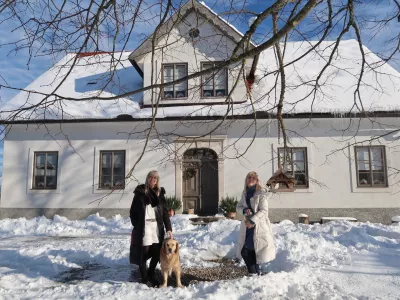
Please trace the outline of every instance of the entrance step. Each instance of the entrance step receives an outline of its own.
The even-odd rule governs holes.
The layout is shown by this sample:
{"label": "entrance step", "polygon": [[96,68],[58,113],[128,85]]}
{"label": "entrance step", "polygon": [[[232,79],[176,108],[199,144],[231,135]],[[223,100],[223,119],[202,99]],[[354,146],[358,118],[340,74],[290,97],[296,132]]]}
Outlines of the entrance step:
{"label": "entrance step", "polygon": [[333,221],[342,221],[355,222],[359,221],[355,218],[349,217],[322,217],[321,220],[321,224],[327,223]]}
{"label": "entrance step", "polygon": [[207,225],[208,223],[215,222],[226,218],[224,217],[209,216],[206,216],[202,217],[196,217],[188,219],[192,222],[193,225]]}

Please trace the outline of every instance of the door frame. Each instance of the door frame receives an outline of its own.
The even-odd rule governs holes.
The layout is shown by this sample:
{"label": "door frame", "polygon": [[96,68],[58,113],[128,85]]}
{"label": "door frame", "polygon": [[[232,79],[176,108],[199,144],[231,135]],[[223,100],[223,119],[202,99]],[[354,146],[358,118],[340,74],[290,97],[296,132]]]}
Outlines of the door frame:
{"label": "door frame", "polygon": [[174,144],[175,148],[175,195],[182,203],[183,208],[183,188],[182,175],[183,165],[182,167],[183,160],[183,156],[186,150],[193,148],[208,148],[214,150],[218,157],[218,202],[219,204],[225,193],[224,178],[224,161],[223,152],[225,143],[227,136],[225,135],[214,135],[216,136],[200,137],[196,136],[192,136],[180,137],[176,139]]}

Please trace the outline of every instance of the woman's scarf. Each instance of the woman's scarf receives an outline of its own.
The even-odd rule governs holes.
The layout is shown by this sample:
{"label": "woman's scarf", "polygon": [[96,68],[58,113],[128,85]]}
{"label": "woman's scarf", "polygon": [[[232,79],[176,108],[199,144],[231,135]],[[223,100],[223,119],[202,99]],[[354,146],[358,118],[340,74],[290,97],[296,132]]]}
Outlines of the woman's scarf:
{"label": "woman's scarf", "polygon": [[254,195],[256,189],[256,185],[255,185],[253,186],[252,186],[247,189],[246,198],[246,203],[249,209],[252,210],[252,213],[254,213],[252,209],[251,206],[250,200]]}
{"label": "woman's scarf", "polygon": [[155,190],[150,187],[148,187],[145,199],[145,203],[148,205],[149,204],[151,204],[152,207],[155,207],[159,205],[160,201],[159,196],[157,194],[156,190]]}

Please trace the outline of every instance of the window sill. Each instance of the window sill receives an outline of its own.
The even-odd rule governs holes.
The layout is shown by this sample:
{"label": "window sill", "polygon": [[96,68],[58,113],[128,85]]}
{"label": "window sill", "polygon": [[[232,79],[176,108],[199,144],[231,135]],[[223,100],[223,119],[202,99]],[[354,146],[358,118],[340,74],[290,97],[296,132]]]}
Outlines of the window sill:
{"label": "window sill", "polygon": [[165,101],[174,100],[178,101],[181,100],[186,100],[189,98],[187,97],[183,97],[179,98],[162,98],[161,101]]}
{"label": "window sill", "polygon": [[296,187],[294,191],[291,191],[283,189],[284,190],[279,191],[279,189],[277,189],[276,188],[275,193],[289,194],[304,193],[313,193],[313,189],[310,187]]}
{"label": "window sill", "polygon": [[373,188],[377,189],[388,188],[388,186],[386,185],[369,185],[361,186],[362,185],[358,186],[355,188],[365,189],[369,189]]}
{"label": "window sill", "polygon": [[353,188],[352,192],[355,193],[392,193],[393,191],[391,186],[381,187],[357,187],[357,186]]}
{"label": "window sill", "polygon": [[[183,98],[178,98],[180,99],[171,99],[173,100],[165,99],[160,101],[158,107],[164,107],[185,106],[200,106],[221,105],[238,104],[242,104],[247,102],[247,100],[243,101],[234,101],[232,100],[226,101],[226,98],[213,98],[205,99],[201,98],[200,101],[195,101],[191,99],[185,98],[187,99],[180,100]],[[146,102],[140,107],[145,108],[150,108],[155,106],[155,103],[152,107],[152,104]]]}
{"label": "window sill", "polygon": [[28,190],[29,195],[30,194],[60,194],[60,190],[59,188],[53,189],[40,189],[32,188]]}
{"label": "window sill", "polygon": [[245,101],[234,101],[232,97],[224,96],[222,97],[201,97],[200,100],[203,103],[215,103],[232,104],[237,104],[247,102],[247,100]]}
{"label": "window sill", "polygon": [[124,193],[126,192],[126,188],[121,189],[110,189],[100,188],[96,188],[98,189],[93,189],[93,194],[119,194]]}
{"label": "window sill", "polygon": [[296,187],[296,188],[293,193],[312,193],[313,191],[314,190],[310,187]]}

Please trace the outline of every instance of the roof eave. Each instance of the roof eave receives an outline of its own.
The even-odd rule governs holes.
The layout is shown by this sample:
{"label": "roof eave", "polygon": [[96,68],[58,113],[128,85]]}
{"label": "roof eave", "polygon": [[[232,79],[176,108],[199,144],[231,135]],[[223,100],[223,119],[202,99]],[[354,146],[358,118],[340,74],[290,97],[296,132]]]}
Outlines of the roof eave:
{"label": "roof eave", "polygon": [[[374,112],[362,113],[348,113],[340,114],[336,112],[306,113],[296,113],[290,114],[286,113],[282,115],[284,119],[307,119],[311,118],[316,119],[321,119],[352,118],[364,118],[379,117],[381,118],[400,117],[400,111],[372,111]],[[152,118],[135,118],[130,115],[122,115],[114,118],[94,118],[72,119],[65,119],[59,120],[55,119],[39,120],[16,120],[10,121],[4,120],[0,120],[0,125],[25,124],[65,123],[84,123],[107,122],[144,122],[152,120]],[[180,121],[184,120],[188,121],[221,120],[221,116],[172,116],[168,117],[155,118],[156,121]],[[259,119],[272,119],[277,117],[275,113],[272,113],[259,111],[254,114],[238,115],[230,115],[226,117],[226,119],[243,120],[248,120],[256,118]]]}
{"label": "roof eave", "polygon": [[129,61],[130,61],[132,65],[141,77],[143,80],[144,75],[143,70],[142,70],[134,59],[130,59],[129,57]]}

